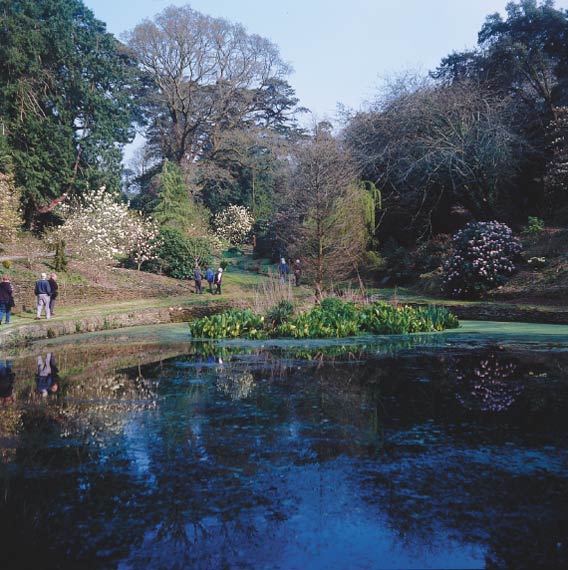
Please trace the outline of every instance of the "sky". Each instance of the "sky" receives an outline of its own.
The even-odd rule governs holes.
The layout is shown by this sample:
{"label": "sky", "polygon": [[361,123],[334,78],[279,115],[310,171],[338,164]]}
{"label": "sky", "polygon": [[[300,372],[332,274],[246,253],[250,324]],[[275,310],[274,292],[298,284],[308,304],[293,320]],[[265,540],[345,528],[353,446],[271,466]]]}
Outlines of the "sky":
{"label": "sky", "polygon": [[[151,19],[167,6],[190,4],[192,8],[203,13],[243,24],[249,33],[254,33],[269,39],[279,47],[281,57],[295,69],[288,79],[302,105],[310,109],[317,120],[334,119],[338,103],[356,111],[375,98],[385,81],[407,71],[424,73],[435,68],[445,55],[476,46],[477,35],[487,15],[498,12],[504,15],[508,0],[200,0],[138,0],[131,2],[124,0],[83,0],[99,20],[106,23],[108,31],[120,39],[123,32],[131,30],[143,19]],[[556,8],[568,9],[568,0],[555,0]]]}

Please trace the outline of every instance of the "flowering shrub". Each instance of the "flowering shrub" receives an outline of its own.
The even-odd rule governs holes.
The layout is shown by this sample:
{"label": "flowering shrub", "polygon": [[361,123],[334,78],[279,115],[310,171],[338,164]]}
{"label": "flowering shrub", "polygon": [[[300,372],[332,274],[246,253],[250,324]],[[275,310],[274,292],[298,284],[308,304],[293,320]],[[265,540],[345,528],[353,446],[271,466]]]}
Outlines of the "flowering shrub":
{"label": "flowering shrub", "polygon": [[215,215],[213,222],[215,233],[223,239],[227,240],[231,245],[239,245],[243,243],[249,235],[254,223],[254,218],[245,206],[231,205],[224,210]]}
{"label": "flowering shrub", "polygon": [[155,258],[157,245],[158,227],[153,221],[129,209],[129,204],[118,202],[103,186],[97,190],[86,192],[81,199],[68,204],[62,204],[58,211],[65,221],[63,225],[53,230],[48,239],[51,243],[65,242],[68,252],[83,259],[100,261],[113,259],[117,255],[131,255],[139,268],[143,262]]}
{"label": "flowering shrub", "polygon": [[523,250],[520,242],[514,237],[510,228],[505,224],[495,221],[471,223],[452,237],[453,247],[453,253],[444,265],[445,276],[442,288],[453,297],[462,298],[477,298],[484,292],[503,284],[515,270],[514,259]]}
{"label": "flowering shrub", "polygon": [[160,232],[158,223],[151,219],[146,217],[141,212],[131,212],[129,217],[126,222],[127,226],[128,250],[129,257],[136,265],[139,271],[143,263],[157,259],[157,254],[161,241],[159,236]]}

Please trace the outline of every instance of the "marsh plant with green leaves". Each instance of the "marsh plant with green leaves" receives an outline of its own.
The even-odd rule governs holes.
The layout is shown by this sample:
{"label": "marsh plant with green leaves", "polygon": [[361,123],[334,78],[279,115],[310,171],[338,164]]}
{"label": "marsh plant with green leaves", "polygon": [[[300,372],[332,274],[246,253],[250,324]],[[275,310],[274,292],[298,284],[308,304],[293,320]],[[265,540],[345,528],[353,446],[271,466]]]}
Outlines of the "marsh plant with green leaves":
{"label": "marsh plant with green leaves", "polygon": [[244,338],[253,339],[276,338],[328,338],[354,336],[362,334],[402,334],[439,331],[460,326],[458,319],[444,307],[432,306],[416,308],[402,305],[396,306],[382,302],[378,302],[362,307],[352,302],[345,302],[337,298],[327,298],[321,304],[295,314],[291,312],[290,307],[273,307],[267,311],[266,316],[257,314],[250,310],[231,310],[221,314],[201,318],[188,324],[193,338]]}

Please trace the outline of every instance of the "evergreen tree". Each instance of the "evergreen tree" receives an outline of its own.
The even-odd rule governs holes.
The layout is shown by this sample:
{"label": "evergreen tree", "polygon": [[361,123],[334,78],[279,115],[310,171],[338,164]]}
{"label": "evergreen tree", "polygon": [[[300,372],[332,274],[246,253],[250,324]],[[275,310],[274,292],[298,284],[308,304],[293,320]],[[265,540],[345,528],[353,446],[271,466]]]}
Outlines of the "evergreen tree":
{"label": "evergreen tree", "polygon": [[162,225],[178,229],[185,235],[202,235],[206,233],[208,218],[208,211],[204,207],[197,204],[190,198],[187,185],[180,167],[174,163],[166,160],[159,176],[158,192],[159,196],[159,201],[154,210],[154,218]]}
{"label": "evergreen tree", "polygon": [[132,139],[132,104],[128,90],[131,84],[130,63],[113,36],[106,32],[104,23],[98,21],[80,0],[0,0],[0,112],[14,165],[17,184],[24,188],[25,216],[28,222],[51,211],[71,193],[104,184],[110,189],[118,190],[120,182],[121,145]]}

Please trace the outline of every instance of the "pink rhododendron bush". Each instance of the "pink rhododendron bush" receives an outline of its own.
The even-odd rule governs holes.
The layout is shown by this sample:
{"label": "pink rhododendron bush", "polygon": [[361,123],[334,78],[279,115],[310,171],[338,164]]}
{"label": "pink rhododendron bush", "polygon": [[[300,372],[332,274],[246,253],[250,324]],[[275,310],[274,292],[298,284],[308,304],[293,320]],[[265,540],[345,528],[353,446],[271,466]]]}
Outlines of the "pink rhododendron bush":
{"label": "pink rhododendron bush", "polygon": [[444,266],[444,278],[443,287],[446,293],[455,298],[477,298],[487,291],[505,283],[514,272],[516,268],[514,262],[522,250],[521,243],[514,237],[511,229],[505,224],[495,221],[470,223],[466,227],[455,234],[452,239],[453,251]]}

